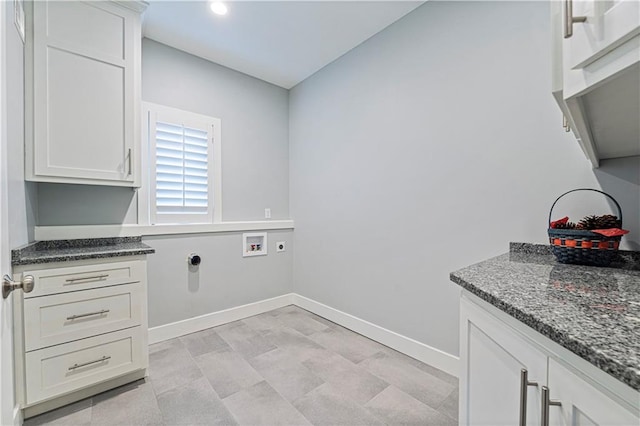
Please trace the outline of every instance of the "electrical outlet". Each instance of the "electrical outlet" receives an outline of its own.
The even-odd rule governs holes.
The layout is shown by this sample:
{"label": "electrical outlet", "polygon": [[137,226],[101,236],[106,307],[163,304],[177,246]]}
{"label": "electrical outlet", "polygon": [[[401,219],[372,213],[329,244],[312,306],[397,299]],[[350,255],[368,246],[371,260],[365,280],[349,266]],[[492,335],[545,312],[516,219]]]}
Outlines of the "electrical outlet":
{"label": "electrical outlet", "polygon": [[265,217],[266,219],[270,219],[271,217],[271,209],[269,208],[265,208]]}
{"label": "electrical outlet", "polygon": [[286,251],[286,242],[282,241],[283,242],[277,242],[276,245],[276,251],[278,252],[282,252]]}

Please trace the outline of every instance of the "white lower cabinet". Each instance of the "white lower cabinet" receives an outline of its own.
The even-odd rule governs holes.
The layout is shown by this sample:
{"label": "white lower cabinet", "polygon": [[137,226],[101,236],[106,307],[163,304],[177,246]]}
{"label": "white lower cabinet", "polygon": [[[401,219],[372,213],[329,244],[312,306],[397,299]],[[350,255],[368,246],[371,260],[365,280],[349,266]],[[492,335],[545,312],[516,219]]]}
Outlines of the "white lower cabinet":
{"label": "white lower cabinet", "polygon": [[[547,419],[550,425],[571,426],[594,425],[606,425],[635,426],[640,424],[640,393],[611,377],[565,350],[522,324],[518,327],[515,320],[473,296],[464,294],[461,300],[461,363],[459,416],[461,425],[521,426],[528,425],[544,426]],[[552,402],[548,407],[548,419],[543,417],[543,394],[548,394],[548,399]],[[559,401],[561,405],[555,405],[553,401]]]}
{"label": "white lower cabinet", "polygon": [[27,401],[40,401],[88,386],[123,374],[144,367],[143,352],[141,345],[142,337],[140,327],[132,328],[29,352],[25,353],[26,371],[26,395]]}
{"label": "white lower cabinet", "polygon": [[[550,400],[557,401],[562,405],[549,406],[550,425],[577,426],[605,425],[610,426],[631,426],[640,424],[640,420],[637,415],[625,409],[618,403],[593,386],[586,382],[553,359],[549,359],[549,378]],[[636,403],[640,405],[640,395]]]}
{"label": "white lower cabinet", "polygon": [[16,395],[26,418],[145,376],[148,363],[146,261],[144,256],[138,256],[21,266],[14,268],[14,275],[20,276],[30,275],[34,277],[34,289],[31,293],[14,292],[14,329],[16,377]]}
{"label": "white lower cabinet", "polygon": [[47,296],[24,299],[24,317],[25,351],[30,351],[41,348],[93,336],[115,330],[138,326],[142,323],[141,307],[145,305],[143,299],[144,293],[142,283],[136,283]]}
{"label": "white lower cabinet", "polygon": [[461,389],[465,388],[466,392],[462,399],[465,409],[460,418],[462,424],[485,425],[519,425],[521,416],[526,420],[524,424],[533,425],[540,425],[540,387],[546,384],[546,356],[541,352],[534,350],[514,333],[501,329],[499,323],[491,318],[472,315],[466,317],[466,348],[468,355],[465,367],[466,374],[463,380]]}

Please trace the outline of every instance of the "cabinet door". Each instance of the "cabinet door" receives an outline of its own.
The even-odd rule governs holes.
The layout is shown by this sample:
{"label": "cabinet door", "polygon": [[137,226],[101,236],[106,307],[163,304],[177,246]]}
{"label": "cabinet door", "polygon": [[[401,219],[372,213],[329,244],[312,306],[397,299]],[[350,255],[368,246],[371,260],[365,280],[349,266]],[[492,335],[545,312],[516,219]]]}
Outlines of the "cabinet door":
{"label": "cabinet door", "polygon": [[520,424],[521,397],[521,370],[527,370],[529,381],[537,382],[538,386],[527,386],[522,389],[526,392],[526,425],[540,425],[540,387],[546,384],[546,356],[516,334],[511,328],[491,317],[476,306],[462,298],[461,309],[461,356],[462,366],[460,405],[460,417],[462,425],[507,425],[511,426]]}
{"label": "cabinet door", "polygon": [[83,2],[33,1],[33,67],[34,133],[33,172],[36,181],[59,177],[129,183],[134,183],[134,140],[136,136],[134,122],[135,112],[134,83],[134,51],[132,47],[136,20],[133,13],[107,2]]}
{"label": "cabinet door", "polygon": [[640,424],[640,420],[637,405],[633,413],[633,407],[625,407],[572,372],[554,360],[550,358],[548,380],[551,400],[561,401],[561,406],[551,406],[549,410],[550,424],[565,426],[593,426],[597,425],[608,426],[627,426]]}
{"label": "cabinet door", "polygon": [[583,0],[573,0],[573,17],[583,16],[587,18],[585,23],[573,23],[573,35],[565,40],[565,49],[568,55],[569,65],[571,69],[583,68],[629,40],[640,33],[640,3],[636,0],[609,0],[605,1]]}
{"label": "cabinet door", "polygon": [[[600,159],[615,158],[640,155],[640,146],[637,142],[640,135],[636,124],[639,113],[638,93],[640,86],[637,76],[640,71],[640,3],[636,0],[614,0],[604,1],[582,0],[562,0],[562,2],[551,1],[552,37],[552,92],[583,150],[594,166],[598,168]],[[565,39],[563,33],[567,14],[562,5],[574,4],[573,18],[582,17],[587,21],[573,23],[573,35]]]}

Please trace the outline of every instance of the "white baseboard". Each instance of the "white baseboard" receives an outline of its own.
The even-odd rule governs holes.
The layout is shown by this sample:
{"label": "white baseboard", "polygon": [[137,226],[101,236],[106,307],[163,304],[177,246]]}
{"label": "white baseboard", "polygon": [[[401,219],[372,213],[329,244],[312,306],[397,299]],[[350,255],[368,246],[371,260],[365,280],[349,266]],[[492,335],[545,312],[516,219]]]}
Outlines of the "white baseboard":
{"label": "white baseboard", "polygon": [[293,293],[284,295],[228,309],[183,320],[165,325],[154,327],[149,329],[149,344],[156,343],[224,324],[242,319],[293,304]]}
{"label": "white baseboard", "polygon": [[300,295],[293,293],[293,304],[360,334],[409,356],[446,372],[459,378],[459,358],[450,354],[384,328],[359,318]]}
{"label": "white baseboard", "polygon": [[300,295],[293,293],[188,319],[149,329],[149,344],[156,343],[242,319],[293,304],[398,351],[455,376],[459,378],[459,358],[447,353],[359,318]]}
{"label": "white baseboard", "polygon": [[22,411],[19,405],[14,406],[13,415],[13,424],[14,426],[18,426],[23,424],[23,420]]}

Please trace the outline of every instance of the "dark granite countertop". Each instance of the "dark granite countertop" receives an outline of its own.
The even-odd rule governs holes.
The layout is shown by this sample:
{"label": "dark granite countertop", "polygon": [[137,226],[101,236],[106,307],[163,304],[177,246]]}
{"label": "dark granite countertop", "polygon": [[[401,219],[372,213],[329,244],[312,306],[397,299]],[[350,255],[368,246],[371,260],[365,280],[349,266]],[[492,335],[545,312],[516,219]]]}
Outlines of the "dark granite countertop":
{"label": "dark granite countertop", "polygon": [[608,268],[560,264],[551,253],[548,246],[512,243],[510,252],[454,272],[450,276],[452,281],[591,363],[636,390],[640,391],[640,252],[622,252],[617,262]]}
{"label": "dark granite countertop", "polygon": [[152,254],[156,250],[141,242],[141,237],[118,237],[114,238],[81,239],[44,241],[32,243],[20,248],[12,250],[12,266],[23,265],[91,259],[141,255]]}

